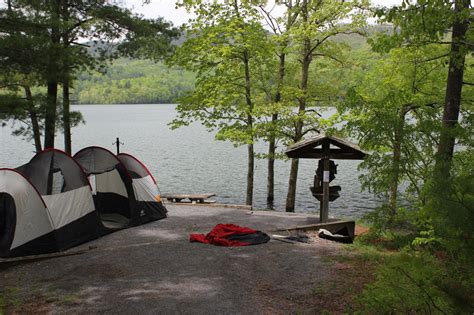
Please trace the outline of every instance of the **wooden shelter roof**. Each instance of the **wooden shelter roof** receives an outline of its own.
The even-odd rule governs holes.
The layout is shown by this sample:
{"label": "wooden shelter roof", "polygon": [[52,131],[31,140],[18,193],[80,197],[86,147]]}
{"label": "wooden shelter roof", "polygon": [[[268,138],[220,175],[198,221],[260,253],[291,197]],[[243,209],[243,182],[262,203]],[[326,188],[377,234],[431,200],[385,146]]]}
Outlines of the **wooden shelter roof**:
{"label": "wooden shelter roof", "polygon": [[359,146],[344,139],[333,136],[326,136],[324,133],[304,140],[289,146],[285,152],[288,157],[293,158],[301,158],[320,159],[326,156],[323,150],[323,145],[328,143],[334,147],[330,147],[329,159],[363,159],[367,153],[361,150]]}

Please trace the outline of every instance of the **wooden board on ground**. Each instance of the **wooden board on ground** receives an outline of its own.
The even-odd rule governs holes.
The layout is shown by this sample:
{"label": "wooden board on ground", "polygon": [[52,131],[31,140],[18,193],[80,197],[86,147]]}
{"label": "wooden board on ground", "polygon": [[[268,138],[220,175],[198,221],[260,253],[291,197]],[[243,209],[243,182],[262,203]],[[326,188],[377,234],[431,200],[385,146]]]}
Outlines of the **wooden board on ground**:
{"label": "wooden board on ground", "polygon": [[302,231],[309,230],[314,230],[325,229],[331,232],[331,233],[335,233],[339,230],[346,228],[351,238],[354,239],[355,231],[355,221],[345,221],[340,220],[331,222],[324,223],[312,224],[308,225],[292,227],[284,229],[279,229],[275,231],[281,231],[302,230]]}
{"label": "wooden board on ground", "polygon": [[160,197],[167,199],[169,201],[179,203],[184,202],[182,201],[186,202],[186,199],[190,201],[187,202],[196,203],[212,203],[216,201],[210,200],[206,200],[211,197],[216,196],[216,194],[212,193],[208,193],[210,194],[165,194]]}
{"label": "wooden board on ground", "polygon": [[45,254],[34,255],[17,257],[7,258],[0,258],[0,265],[6,263],[14,263],[30,261],[39,260],[58,257],[70,256],[83,254],[87,252],[97,248],[97,246],[89,246],[87,249],[73,250],[64,251],[60,252],[56,252]]}

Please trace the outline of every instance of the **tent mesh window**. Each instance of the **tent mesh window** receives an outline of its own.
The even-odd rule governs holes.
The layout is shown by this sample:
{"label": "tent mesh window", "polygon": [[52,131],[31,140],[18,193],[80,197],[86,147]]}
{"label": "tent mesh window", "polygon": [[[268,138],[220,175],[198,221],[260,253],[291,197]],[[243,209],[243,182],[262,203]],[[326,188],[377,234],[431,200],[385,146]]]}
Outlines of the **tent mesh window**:
{"label": "tent mesh window", "polygon": [[64,192],[65,187],[66,185],[64,177],[60,169],[54,169],[52,175],[53,173],[52,180],[52,189],[51,194],[58,194]]}

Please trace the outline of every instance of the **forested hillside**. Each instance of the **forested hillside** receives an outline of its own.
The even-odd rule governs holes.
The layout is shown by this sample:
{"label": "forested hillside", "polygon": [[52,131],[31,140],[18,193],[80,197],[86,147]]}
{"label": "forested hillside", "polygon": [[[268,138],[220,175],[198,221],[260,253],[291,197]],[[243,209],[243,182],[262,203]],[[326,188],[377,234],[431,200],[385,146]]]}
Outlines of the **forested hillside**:
{"label": "forested hillside", "polygon": [[[78,104],[134,104],[165,103],[176,103],[180,97],[193,88],[195,76],[191,72],[168,67],[165,63],[148,60],[142,60],[122,58],[112,62],[107,68],[105,73],[94,72],[92,73],[86,72],[79,74],[74,88],[73,100]],[[352,48],[353,52],[369,49],[366,38],[357,34],[341,34],[335,37],[335,41],[345,43]],[[391,30],[388,26],[374,25],[369,27],[368,31],[369,35],[376,32]]]}
{"label": "forested hillside", "polygon": [[149,60],[131,60],[124,57],[113,62],[107,69],[105,74],[97,72],[79,74],[76,82],[75,80],[73,99],[76,103],[83,104],[126,104],[163,103],[173,103],[186,92],[191,90],[194,84],[194,75],[189,72],[176,69],[172,69],[160,62],[157,63]]}

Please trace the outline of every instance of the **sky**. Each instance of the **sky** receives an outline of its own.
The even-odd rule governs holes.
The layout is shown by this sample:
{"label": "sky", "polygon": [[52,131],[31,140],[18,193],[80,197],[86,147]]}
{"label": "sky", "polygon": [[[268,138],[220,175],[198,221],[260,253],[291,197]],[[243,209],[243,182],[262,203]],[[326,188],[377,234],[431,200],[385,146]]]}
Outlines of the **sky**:
{"label": "sky", "polygon": [[[171,22],[176,26],[180,25],[187,22],[190,16],[183,8],[176,9],[174,0],[149,0],[149,4],[143,4],[143,0],[122,0],[124,3],[124,5],[136,13],[143,14],[147,18],[155,18],[160,16]],[[378,5],[391,6],[396,4],[400,4],[403,0],[372,0],[372,3]]]}

